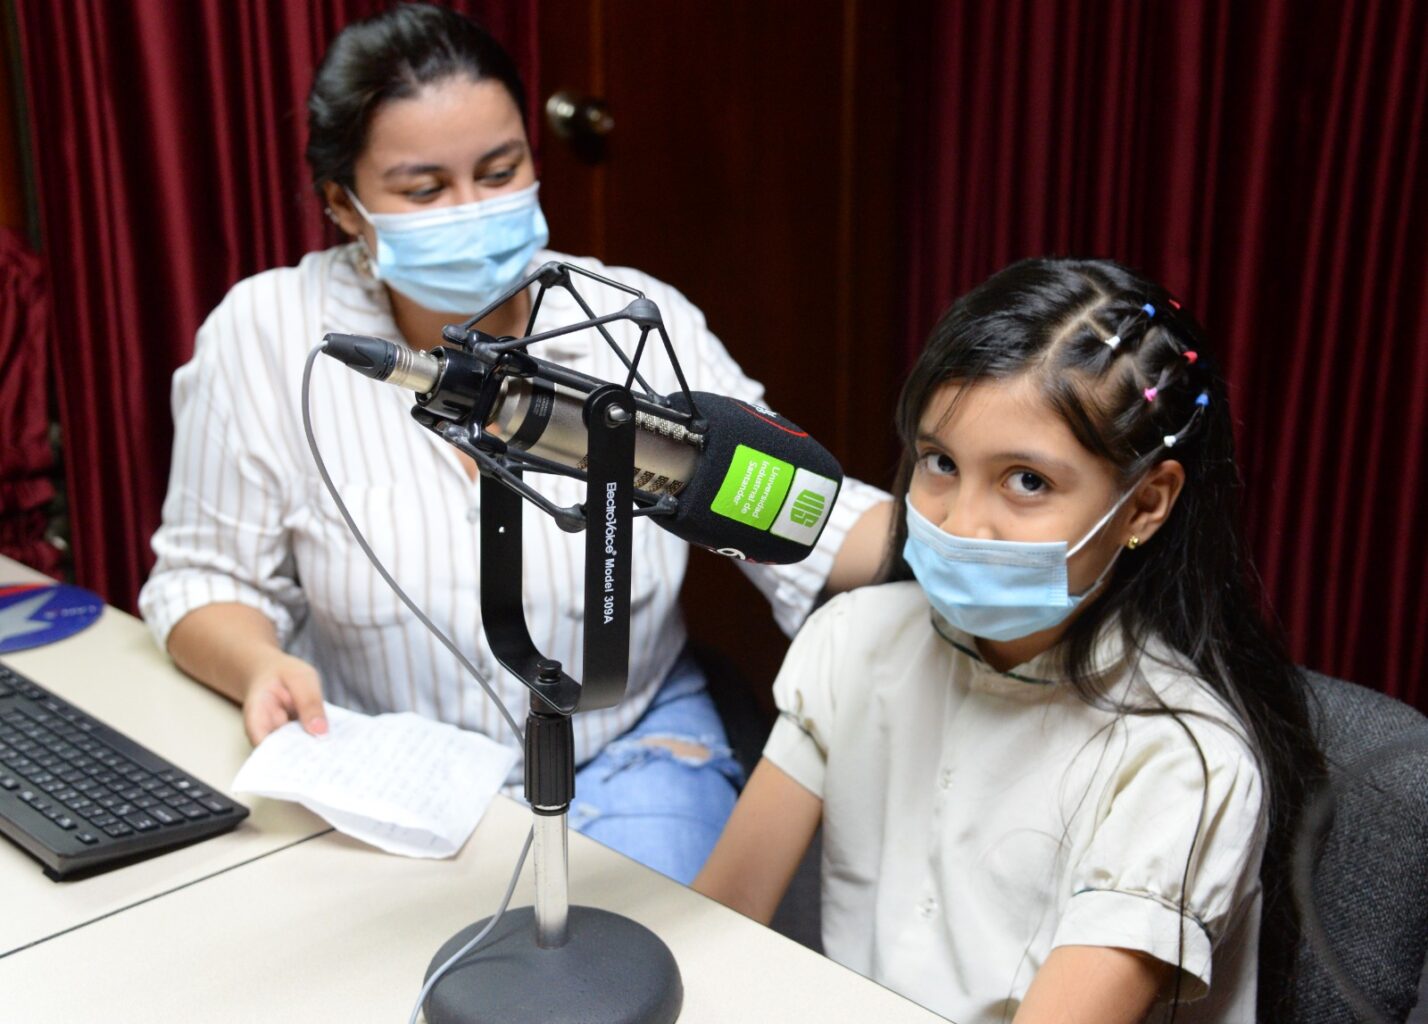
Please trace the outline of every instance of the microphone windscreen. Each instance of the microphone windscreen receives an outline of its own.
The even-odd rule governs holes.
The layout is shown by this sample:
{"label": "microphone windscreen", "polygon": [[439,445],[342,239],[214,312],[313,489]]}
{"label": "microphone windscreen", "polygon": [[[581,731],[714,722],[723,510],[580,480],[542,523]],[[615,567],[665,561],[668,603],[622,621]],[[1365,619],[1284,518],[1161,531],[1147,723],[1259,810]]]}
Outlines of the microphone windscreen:
{"label": "microphone windscreen", "polygon": [[[811,552],[830,516],[843,480],[842,469],[832,454],[789,420],[771,411],[725,396],[695,391],[693,397],[699,412],[709,423],[704,446],[691,479],[679,495],[676,515],[655,520],[683,540],[728,555],[756,562],[780,564],[800,561]],[[683,409],[682,395],[672,395],[671,403]]]}

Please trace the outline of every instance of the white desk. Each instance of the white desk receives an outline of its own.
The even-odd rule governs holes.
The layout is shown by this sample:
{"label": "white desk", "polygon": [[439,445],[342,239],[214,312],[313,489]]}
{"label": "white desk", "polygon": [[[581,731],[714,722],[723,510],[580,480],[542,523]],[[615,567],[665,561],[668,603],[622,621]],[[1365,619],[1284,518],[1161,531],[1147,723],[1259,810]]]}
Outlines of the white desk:
{"label": "white desk", "polygon": [[[54,883],[8,842],[0,847],[0,1020],[9,1021],[405,1021],[429,960],[452,932],[494,911],[528,827],[529,815],[520,805],[499,797],[457,858],[441,862],[389,856],[331,831],[299,807],[261,799],[246,800],[254,813],[234,833],[81,882]],[[680,965],[686,993],[681,1022],[824,1021],[930,1022],[941,1018],[578,834],[570,835],[571,902],[615,910],[648,926],[668,944]],[[135,619],[110,609],[96,626],[58,644],[5,658],[13,666],[209,782],[228,783],[247,751],[237,708],[176,673]],[[528,863],[512,906],[532,901]],[[0,559],[0,580],[23,578],[15,563]]]}
{"label": "white desk", "polygon": [[[181,674],[158,648],[140,620],[108,607],[99,621],[80,633],[56,644],[0,656],[8,665],[167,758],[216,789],[225,792],[250,749],[235,706]],[[326,823],[297,805],[273,801],[244,801],[253,813],[231,833],[146,861],[80,881],[57,884],[44,875],[38,863],[8,841],[0,840],[0,955],[327,831]],[[47,578],[0,556],[0,583]],[[7,1018],[0,999],[0,1020]]]}

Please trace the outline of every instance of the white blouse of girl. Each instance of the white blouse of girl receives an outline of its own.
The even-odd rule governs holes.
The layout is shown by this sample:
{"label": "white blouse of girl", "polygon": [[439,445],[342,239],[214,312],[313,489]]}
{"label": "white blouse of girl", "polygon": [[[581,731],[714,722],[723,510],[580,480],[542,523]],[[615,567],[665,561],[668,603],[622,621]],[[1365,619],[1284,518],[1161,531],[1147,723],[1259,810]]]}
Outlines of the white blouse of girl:
{"label": "white blouse of girl", "polygon": [[1277,892],[1261,893],[1259,867],[1280,863],[1289,822],[1317,765],[1297,675],[1275,636],[1260,622],[1233,520],[1237,482],[1223,384],[1210,369],[1199,328],[1165,290],[1106,260],[1038,260],[1015,263],[957,301],[939,324],[905,385],[897,418],[906,449],[898,490],[905,503],[892,582],[835,597],[799,633],[774,688],[781,718],[696,888],[759,920],[769,921],[821,821],[823,946],[830,957],[962,1024],[1000,1021],[1135,1022],[1159,1011],[1182,1021],[1251,1021],[1282,979],[1259,977],[1260,918],[1277,928],[1294,917]]}

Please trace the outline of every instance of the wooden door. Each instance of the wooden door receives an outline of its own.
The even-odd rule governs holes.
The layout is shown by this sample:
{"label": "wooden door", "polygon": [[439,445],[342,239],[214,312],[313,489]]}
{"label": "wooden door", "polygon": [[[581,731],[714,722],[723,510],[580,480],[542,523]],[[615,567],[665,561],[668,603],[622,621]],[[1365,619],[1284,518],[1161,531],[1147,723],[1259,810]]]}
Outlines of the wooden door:
{"label": "wooden door", "polygon": [[[766,384],[770,403],[829,447],[850,474],[888,487],[895,456],[890,416],[903,362],[897,183],[901,178],[899,35],[904,20],[901,2],[669,2],[665,0],[542,1],[538,7],[539,101],[562,89],[603,99],[614,122],[597,163],[564,143],[543,123],[539,137],[543,200],[555,248],[640,268],[678,287],[705,312],[711,328],[747,373]],[[683,595],[693,638],[720,650],[736,664],[764,702],[787,643],[755,590],[730,562],[696,549]]]}

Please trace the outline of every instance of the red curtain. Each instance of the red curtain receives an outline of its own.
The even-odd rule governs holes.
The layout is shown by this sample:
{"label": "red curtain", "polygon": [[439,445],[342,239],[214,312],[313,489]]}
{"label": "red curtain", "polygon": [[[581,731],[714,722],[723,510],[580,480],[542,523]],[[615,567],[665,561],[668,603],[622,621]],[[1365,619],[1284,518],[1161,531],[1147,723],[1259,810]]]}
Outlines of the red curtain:
{"label": "red curtain", "polygon": [[1428,131],[1428,5],[1405,0],[1209,0],[1180,3],[1105,3],[1100,0],[960,0],[936,5],[908,60],[926,72],[908,212],[912,278],[910,347],[915,349],[949,300],[1015,258],[1049,254],[1113,256],[1150,274],[1190,303],[1216,340],[1230,384],[1248,493],[1246,529],[1268,592],[1301,663],[1381,689],[1428,710],[1428,538],[1421,509],[1428,497],[1428,174],[1424,151]]}
{"label": "red curtain", "polygon": [[[332,242],[303,164],[306,92],[325,46],[343,25],[389,6],[380,0],[104,0],[15,0],[46,260],[54,298],[54,353],[70,505],[76,581],[131,610],[153,559],[147,540],[158,525],[171,445],[169,386],[173,370],[188,359],[196,329],[233,283],[260,270],[294,263],[306,252]],[[534,79],[534,0],[467,0],[449,5],[477,18],[510,48],[523,73]]]}
{"label": "red curtain", "polygon": [[12,229],[0,228],[0,366],[7,367],[0,379],[0,553],[52,575],[59,569],[61,552],[45,539],[48,515],[56,491],[51,480],[54,463],[49,437],[48,344],[50,305],[41,262]]}

